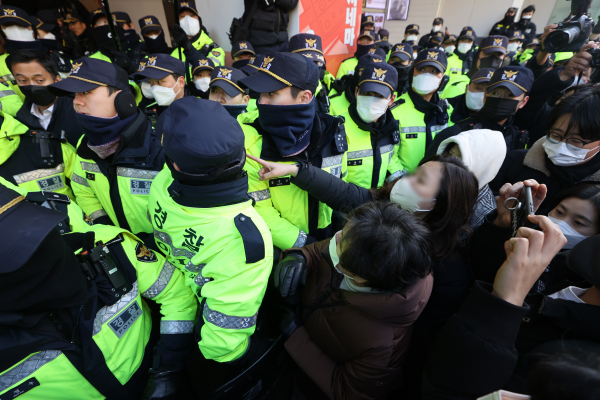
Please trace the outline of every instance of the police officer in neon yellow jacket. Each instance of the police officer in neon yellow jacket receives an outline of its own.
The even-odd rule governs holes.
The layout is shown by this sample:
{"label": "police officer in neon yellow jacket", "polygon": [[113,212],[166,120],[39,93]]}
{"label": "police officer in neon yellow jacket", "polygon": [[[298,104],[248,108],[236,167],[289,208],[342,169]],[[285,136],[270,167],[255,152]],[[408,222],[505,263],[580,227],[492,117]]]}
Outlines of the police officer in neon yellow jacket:
{"label": "police officer in neon yellow jacket", "polygon": [[419,53],[414,63],[409,82],[411,86],[406,93],[401,96],[393,106],[392,114],[399,121],[400,129],[400,144],[396,148],[394,153],[395,163],[402,166],[397,173],[391,175],[387,178],[390,182],[401,176],[404,170],[411,172],[415,169],[425,153],[426,148],[433,140],[436,134],[453,123],[448,119],[453,110],[446,100],[442,100],[439,95],[448,79],[444,74],[447,66],[445,51],[436,49],[425,49]]}
{"label": "police officer in neon yellow jacket", "polygon": [[360,76],[358,86],[355,92],[356,101],[350,104],[348,112],[341,115],[345,120],[345,128],[349,143],[347,155],[348,174],[347,181],[367,189],[376,188],[382,186],[388,173],[396,175],[401,165],[393,164],[392,160],[397,163],[398,159],[393,157],[395,147],[400,141],[400,135],[398,122],[393,116],[389,106],[394,103],[397,83],[397,70],[387,63],[378,63],[374,62],[366,65]]}
{"label": "police officer in neon yellow jacket", "polygon": [[[246,74],[236,68],[228,67],[217,67],[211,72],[209,91],[209,100],[220,103],[231,116],[239,121],[238,116],[242,120],[248,112],[248,103],[250,99],[249,93],[249,89],[243,88],[239,85],[240,80],[246,77]],[[258,113],[254,111],[255,119]]]}
{"label": "police officer in neon yellow jacket", "polygon": [[85,134],[78,144],[72,184],[78,204],[95,223],[115,225],[128,230],[144,239],[153,231],[146,214],[149,191],[152,181],[164,165],[161,140],[154,132],[148,119],[135,105],[134,97],[129,90],[127,73],[116,65],[91,58],[82,58],[74,61],[72,75],[47,87],[57,96],[75,94],[73,104],[77,112],[76,117]]}
{"label": "police officer in neon yellow jacket", "polygon": [[[0,185],[0,224],[2,235],[0,251],[3,261],[0,267],[0,297],[3,305],[0,317],[0,397],[27,399],[140,399],[145,389],[144,398],[160,399],[176,395],[175,380],[193,343],[193,322],[197,309],[197,303],[191,291],[185,286],[182,274],[159,254],[150,251],[132,234],[120,228],[105,226],[90,227],[86,233],[74,233],[61,236],[54,227],[64,218],[64,214],[28,202],[15,192]],[[162,316],[160,326],[153,327],[149,308],[142,296],[159,304]]]}
{"label": "police officer in neon yellow jacket", "polygon": [[195,336],[203,359],[224,362],[237,360],[250,353],[250,338],[255,331],[258,311],[264,296],[273,260],[273,246],[269,228],[253,206],[253,202],[248,196],[248,175],[243,169],[245,160],[244,135],[239,123],[217,102],[188,97],[171,104],[158,121],[157,130],[164,138],[166,168],[161,171],[152,185],[148,206],[157,245],[166,254],[169,261],[184,273],[187,284],[198,297],[201,304],[201,314],[197,323]]}
{"label": "police officer in neon yellow jacket", "polygon": [[[253,156],[279,163],[293,164],[302,161],[308,162],[341,179],[346,179],[347,167],[346,151],[348,146],[342,118],[316,112],[313,104],[315,91],[319,81],[318,67],[306,57],[293,53],[279,53],[265,58],[257,73],[243,79],[241,83],[262,95],[257,103],[259,115],[255,121],[243,125],[246,138],[246,151]],[[249,159],[246,164],[249,178],[249,194],[256,202],[256,208],[271,230],[275,246],[283,249],[302,246],[333,234],[331,221],[332,209],[292,184],[290,176],[268,181],[259,181],[258,172],[262,166]]]}
{"label": "police officer in neon yellow jacket", "polygon": [[[357,48],[354,54],[354,56],[343,60],[339,67],[336,75],[336,79],[341,79],[344,75],[353,74],[359,59],[366,54],[375,54],[376,49],[380,49],[375,45],[375,41],[379,38],[377,34],[370,30],[361,30],[357,40]],[[381,49],[384,59],[388,55]]]}

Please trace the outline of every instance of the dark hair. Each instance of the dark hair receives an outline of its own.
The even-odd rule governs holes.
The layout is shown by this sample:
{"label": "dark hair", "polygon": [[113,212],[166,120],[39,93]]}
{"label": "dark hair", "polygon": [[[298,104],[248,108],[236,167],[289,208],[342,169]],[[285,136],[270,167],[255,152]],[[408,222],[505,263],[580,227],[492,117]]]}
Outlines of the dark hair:
{"label": "dark hair", "polygon": [[292,98],[295,99],[296,99],[301,91],[303,91],[304,90],[300,88],[295,86],[291,86],[290,89]]}
{"label": "dark hair", "polygon": [[552,200],[550,210],[552,210],[560,204],[564,200],[568,198],[577,198],[583,200],[588,200],[593,206],[596,212],[597,220],[594,222],[600,227],[600,182],[594,182],[592,183],[580,183],[562,191],[555,196]]}
{"label": "dark hair", "polygon": [[567,136],[573,128],[578,127],[579,134],[583,139],[588,140],[596,141],[600,140],[600,88],[591,85],[587,85],[577,89],[573,94],[562,99],[551,111],[547,121],[547,129],[550,130],[559,118],[566,115],[570,116],[566,132]]}
{"label": "dark hair", "polygon": [[432,248],[429,231],[425,223],[413,214],[404,210],[397,204],[389,202],[368,202],[355,209],[346,216],[346,222],[350,224],[342,238],[341,243],[345,243],[343,252],[340,258],[340,264],[347,270],[365,279],[366,285],[376,290],[385,291],[396,290],[414,283],[418,280],[426,277],[431,272],[431,258]]}
{"label": "dark hair", "polygon": [[109,97],[113,95],[115,93],[122,90],[114,86],[108,85],[106,87],[108,91],[108,95]]}
{"label": "dark hair", "polygon": [[171,73],[173,74],[169,74],[177,81],[182,75],[175,73]]}
{"label": "dark hair", "polygon": [[[422,159],[419,166],[432,161],[440,162],[442,166],[442,177],[439,190],[432,210],[427,213],[423,220],[429,227],[433,238],[435,258],[440,259],[448,256],[454,251],[462,248],[461,241],[472,233],[469,223],[479,192],[479,187],[477,178],[460,159],[447,155],[435,155]],[[375,199],[389,200],[391,191],[393,187],[400,178],[371,193]]]}
{"label": "dark hair", "polygon": [[54,61],[49,54],[38,50],[33,50],[27,49],[25,50],[20,50],[8,56],[6,60],[6,63],[11,72],[14,75],[12,68],[14,64],[37,62],[55,79],[59,75],[56,63]]}

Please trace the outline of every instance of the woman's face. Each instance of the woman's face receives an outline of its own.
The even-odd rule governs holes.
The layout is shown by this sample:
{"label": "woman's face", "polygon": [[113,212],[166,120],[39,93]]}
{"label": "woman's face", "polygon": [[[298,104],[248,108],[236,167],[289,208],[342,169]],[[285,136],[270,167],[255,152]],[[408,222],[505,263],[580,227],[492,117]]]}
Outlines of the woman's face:
{"label": "woman's face", "polygon": [[[350,221],[344,226],[343,230],[337,233],[331,240],[336,240],[336,250],[338,257],[341,257],[343,251],[342,246],[341,240],[345,232],[347,232],[351,225]],[[340,262],[336,267],[341,273],[350,277],[354,279],[356,283],[361,284],[367,281],[366,280],[346,270]],[[350,245],[348,241],[344,241],[343,246],[344,248]]]}
{"label": "woman's face", "polygon": [[435,200],[439,191],[442,177],[442,166],[440,162],[434,161],[430,161],[417,168],[415,174],[412,176],[408,177],[413,188],[420,197],[427,200],[419,203],[419,209],[424,210],[432,210],[435,204]]}
{"label": "woman's face", "polygon": [[551,211],[549,215],[554,218],[562,220],[569,224],[574,229],[581,234],[585,236],[589,236],[598,235],[600,228],[598,221],[599,216],[590,200],[585,200],[574,197],[570,197],[565,199],[555,208]]}

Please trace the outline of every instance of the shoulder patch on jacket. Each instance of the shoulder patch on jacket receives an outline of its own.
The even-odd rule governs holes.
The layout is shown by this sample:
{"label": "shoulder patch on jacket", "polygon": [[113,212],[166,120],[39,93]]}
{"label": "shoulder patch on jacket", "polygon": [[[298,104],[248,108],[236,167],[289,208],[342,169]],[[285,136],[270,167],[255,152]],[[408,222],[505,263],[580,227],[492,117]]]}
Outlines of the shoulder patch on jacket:
{"label": "shoulder patch on jacket", "polygon": [[390,108],[390,110],[392,110],[398,106],[399,106],[405,103],[405,100],[403,99],[399,99],[395,101]]}
{"label": "shoulder patch on jacket", "polygon": [[246,263],[248,264],[257,262],[265,258],[264,241],[262,235],[250,217],[249,217],[241,213],[234,218],[235,225],[242,237],[246,256]]}
{"label": "shoulder patch on jacket", "polygon": [[136,257],[138,261],[146,263],[152,263],[157,261],[157,257],[155,253],[147,248],[142,242],[138,242],[135,249],[136,251]]}
{"label": "shoulder patch on jacket", "polygon": [[122,234],[119,234],[118,236],[104,244],[107,246],[114,244],[119,243],[124,241],[124,238]]}

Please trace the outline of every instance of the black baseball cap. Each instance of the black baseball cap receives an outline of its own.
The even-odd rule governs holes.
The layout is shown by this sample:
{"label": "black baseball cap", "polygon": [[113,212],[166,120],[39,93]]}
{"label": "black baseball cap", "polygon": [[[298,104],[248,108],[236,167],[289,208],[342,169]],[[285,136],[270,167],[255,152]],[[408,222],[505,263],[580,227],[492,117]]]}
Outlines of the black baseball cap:
{"label": "black baseball cap", "polygon": [[239,81],[247,76],[247,75],[238,69],[230,67],[217,67],[212,71],[211,78],[210,87],[221,87],[229,96],[234,97],[242,93],[246,93],[246,90],[239,86]]}
{"label": "black baseball cap", "polygon": [[382,58],[381,56],[377,55],[369,54],[365,54],[367,55],[364,55],[359,59],[354,71],[354,76],[358,77],[361,76],[363,71],[366,66],[367,65],[373,63],[384,63],[385,61],[385,57]]}
{"label": "black baseball cap", "polygon": [[488,54],[494,52],[500,52],[506,54],[507,52],[508,38],[504,36],[498,35],[488,36],[488,37],[484,38],[480,44],[479,48],[483,53]]}
{"label": "black baseball cap", "polygon": [[0,23],[1,24],[15,23],[19,25],[24,27],[28,27],[33,25],[31,21],[28,13],[21,9],[17,7],[11,6],[1,6]]}
{"label": "black baseball cap", "polygon": [[378,37],[376,33],[372,30],[361,30],[357,40],[363,37],[368,37],[375,41],[379,38]]}
{"label": "black baseball cap", "polygon": [[260,54],[256,54],[255,56],[250,58],[248,64],[241,68],[239,69],[244,72],[248,75],[251,75],[257,72],[264,60],[265,56]]}
{"label": "black baseball cap", "polygon": [[387,58],[387,54],[386,53],[383,49],[373,46],[375,47],[370,48],[366,54],[369,54],[379,56],[384,58],[385,59]]}
{"label": "black baseball cap", "polygon": [[210,59],[204,56],[200,56],[199,58],[193,59],[191,60],[192,74],[193,75],[200,72],[200,71],[207,70],[213,71],[215,67],[214,62]]}
{"label": "black baseball cap", "polygon": [[120,24],[127,23],[131,23],[132,21],[128,13],[124,12],[113,12],[112,14],[115,21]]}
{"label": "black baseball cap", "polygon": [[433,66],[437,68],[442,72],[445,72],[447,67],[447,58],[445,52],[441,50],[435,49],[426,49],[420,52],[419,52],[414,64],[414,67]]}
{"label": "black baseball cap", "polygon": [[390,65],[382,62],[383,63],[370,63],[366,65],[360,76],[358,86],[358,94],[371,91],[380,94],[386,98],[396,90],[398,78],[396,69]]}
{"label": "black baseball cap", "polygon": [[444,23],[444,22],[443,18],[439,17],[438,17],[434,19],[433,24],[434,25],[443,25]]}
{"label": "black baseball cap", "polygon": [[509,40],[523,40],[525,39],[524,35],[522,31],[517,29],[512,29],[507,31],[507,36]]}
{"label": "black baseball cap", "polygon": [[514,96],[519,96],[524,93],[528,93],[531,89],[534,79],[533,73],[529,68],[518,66],[514,66],[512,67],[503,67],[495,70],[488,86],[486,90],[488,93],[495,88],[500,87],[507,87]]}
{"label": "black baseball cap", "polygon": [[55,28],[56,24],[47,23],[43,21],[38,17],[31,17],[32,19],[32,23],[35,19],[36,26],[35,24],[35,28],[40,30],[47,31],[47,32],[51,31]]}
{"label": "black baseball cap", "polygon": [[405,29],[405,33],[414,33],[419,34],[419,25],[415,24],[409,24]]}
{"label": "black baseball cap", "polygon": [[444,34],[444,33],[440,31],[441,32],[436,32],[430,35],[430,41],[435,39],[436,40],[441,44],[444,40],[445,35]]}
{"label": "black baseball cap", "polygon": [[465,27],[461,32],[457,40],[459,41],[463,39],[470,39],[474,41],[476,38],[477,37],[475,31],[469,27]]}
{"label": "black baseball cap", "polygon": [[251,43],[247,41],[239,41],[235,43],[232,45],[231,56],[233,58],[240,55],[245,53],[255,55],[255,52],[253,47]]}
{"label": "black baseball cap", "polygon": [[152,15],[147,15],[147,16],[140,18],[138,22],[141,29],[141,33],[143,34],[148,31],[163,31],[163,29],[158,18]]}
{"label": "black baseball cap", "polygon": [[258,93],[266,93],[276,91],[288,87],[295,86],[304,90],[309,90],[314,93],[319,83],[319,70],[314,62],[299,54],[293,53],[275,53],[274,55],[265,57],[261,66],[257,73],[242,79],[240,82],[252,90]]}
{"label": "black baseball cap", "polygon": [[361,17],[361,27],[366,24],[375,24],[374,19],[372,15],[364,15],[364,13]]}
{"label": "black baseball cap", "polygon": [[75,21],[84,22],[83,18],[76,12],[68,12],[70,13],[66,13],[64,18],[63,21],[64,22],[68,24],[68,23],[77,22]]}
{"label": "black baseball cap", "polygon": [[494,72],[494,68],[485,68],[478,70],[472,77],[469,83],[486,83],[490,81],[492,77]]}
{"label": "black baseball cap", "polygon": [[314,62],[315,61],[320,61],[324,62],[324,56],[323,59],[316,59],[317,55],[323,56],[322,41],[320,36],[313,34],[301,33],[293,36],[289,39],[289,51],[293,53],[298,53],[304,55],[308,58],[312,58]]}
{"label": "black baseball cap", "polygon": [[[93,10],[90,14],[90,24],[93,26],[98,18],[102,17],[106,17],[106,15],[103,8],[99,8],[95,10]],[[114,16],[113,14],[113,18],[114,20]]]}
{"label": "black baseball cap", "polygon": [[125,91],[129,89],[129,82],[127,72],[115,64],[101,60],[87,57],[83,57],[73,61],[70,75],[66,78],[47,86],[48,90],[56,96],[67,96],[73,93],[79,93],[89,91],[101,86],[113,86]]}
{"label": "black baseball cap", "polygon": [[169,55],[163,54],[152,54],[148,56],[147,62],[143,67],[142,64],[144,62],[140,62],[140,68],[133,76],[134,80],[143,80],[144,78],[157,79],[161,79],[171,74],[177,74],[181,76],[185,76],[185,64],[180,60]]}
{"label": "black baseball cap", "polygon": [[179,1],[178,6],[178,12],[180,12],[187,9],[188,10],[192,11],[194,13],[199,17],[195,2],[193,1]]}
{"label": "black baseball cap", "polygon": [[451,34],[447,36],[443,42],[443,44],[449,44],[453,42],[457,42],[457,36],[453,34]]}
{"label": "black baseball cap", "polygon": [[403,61],[411,60],[412,62],[413,54],[413,48],[410,44],[406,43],[400,43],[393,46],[391,51],[390,58],[394,57],[398,57]]}
{"label": "black baseball cap", "polygon": [[388,30],[382,28],[377,32],[379,36],[379,39],[378,44],[386,46],[390,46],[391,45],[389,42],[389,37],[390,35]]}

